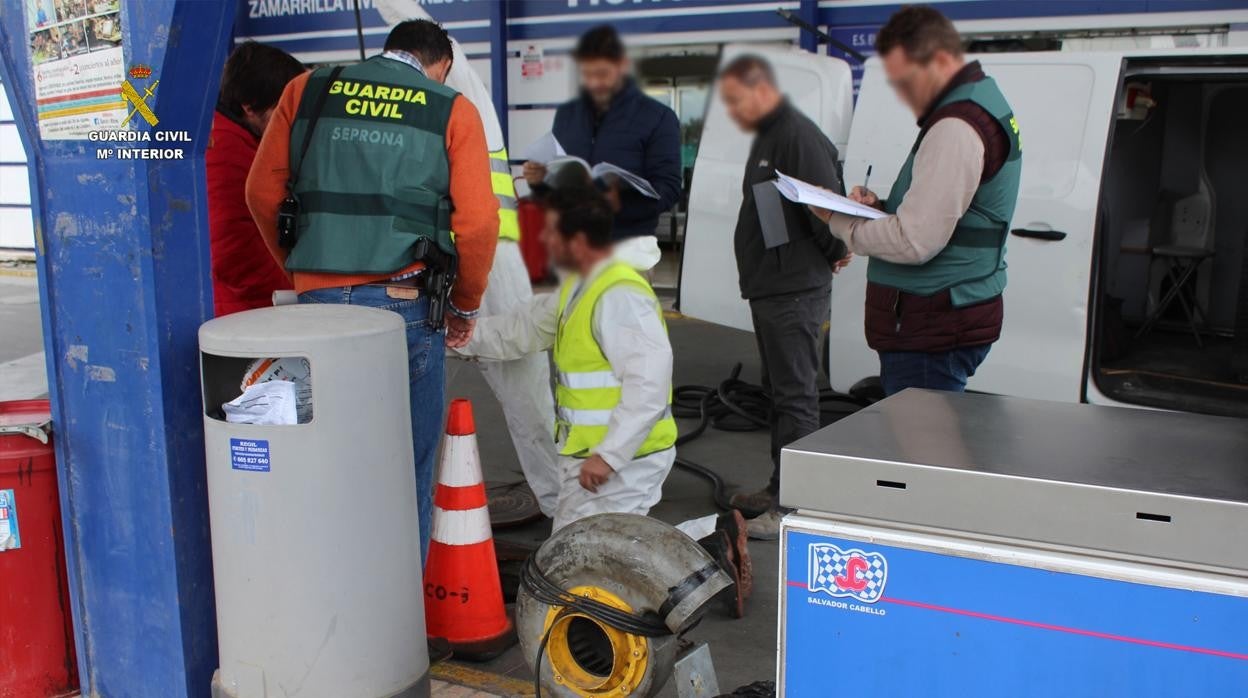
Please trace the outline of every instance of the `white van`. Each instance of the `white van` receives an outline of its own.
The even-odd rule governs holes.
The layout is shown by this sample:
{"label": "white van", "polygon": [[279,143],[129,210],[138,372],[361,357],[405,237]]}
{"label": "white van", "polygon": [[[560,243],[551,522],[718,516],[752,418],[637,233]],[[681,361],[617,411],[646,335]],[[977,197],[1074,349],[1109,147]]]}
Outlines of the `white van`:
{"label": "white van", "polygon": [[[1023,168],[1019,199],[1007,248],[1008,277],[1003,335],[968,386],[971,390],[1057,401],[1139,405],[1215,414],[1248,415],[1248,51],[1214,50],[1080,53],[1057,52],[972,55],[999,84],[1015,110],[1021,128]],[[885,197],[917,134],[913,116],[888,87],[878,58],[869,59],[850,125],[849,67],[837,59],[792,51],[764,50],[792,101],[825,129],[843,155],[846,187],[861,184],[870,166],[870,188]],[[731,244],[749,138],[737,133],[717,99],[708,114],[692,185],[679,308],[689,316],[750,330],[749,312],[739,295]],[[828,364],[832,388],[842,391],[879,373],[877,357],[866,345],[862,326],[866,262],[858,259],[836,277],[833,287]],[[752,49],[730,46],[725,59]]]}

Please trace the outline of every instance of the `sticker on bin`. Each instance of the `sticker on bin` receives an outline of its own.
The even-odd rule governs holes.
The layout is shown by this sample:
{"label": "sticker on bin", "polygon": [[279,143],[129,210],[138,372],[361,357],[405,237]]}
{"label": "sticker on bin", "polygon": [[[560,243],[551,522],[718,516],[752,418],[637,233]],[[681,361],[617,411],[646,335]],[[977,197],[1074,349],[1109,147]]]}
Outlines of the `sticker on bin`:
{"label": "sticker on bin", "polygon": [[0,490],[0,552],[16,549],[21,547],[14,490]]}
{"label": "sticker on bin", "polygon": [[230,438],[230,447],[231,465],[233,469],[260,472],[270,472],[270,459],[269,442],[265,440],[242,439]]}

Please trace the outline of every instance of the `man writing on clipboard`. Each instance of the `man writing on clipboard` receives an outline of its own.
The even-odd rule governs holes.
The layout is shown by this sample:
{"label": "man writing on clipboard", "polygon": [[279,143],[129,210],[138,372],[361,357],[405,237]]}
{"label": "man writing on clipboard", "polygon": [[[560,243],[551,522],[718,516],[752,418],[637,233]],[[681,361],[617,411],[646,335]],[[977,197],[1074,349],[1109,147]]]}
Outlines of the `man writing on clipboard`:
{"label": "man writing on clipboard", "polygon": [[893,15],[877,35],[876,46],[891,86],[917,117],[920,133],[885,202],[864,187],[855,187],[851,199],[889,214],[874,220],[813,209],[855,253],[869,257],[864,328],[869,346],[879,354],[882,387],[888,396],[909,387],[962,392],[1000,335],[1003,321],[1003,293],[1006,283],[1005,243],[1018,195],[1022,157],[1018,124],[1004,95],[977,62],[965,62],[959,32],[947,18],[930,7],[907,7]]}
{"label": "man writing on clipboard", "polygon": [[763,370],[763,383],[773,398],[770,451],[772,462],[770,481],[764,490],[733,496],[732,505],[755,518],[748,522],[749,535],[758,539],[776,539],[782,514],[778,507],[780,449],[819,428],[819,350],[824,326],[830,318],[831,276],[850,261],[845,248],[813,214],[801,206],[782,200],[772,182],[778,171],[843,194],[837,150],[815,123],[792,106],[778,89],[772,68],[761,56],[744,55],[731,61],[719,75],[719,91],[731,118],[744,130],[755,134],[743,180],[743,199],[735,231],[735,250],[741,294],[749,303]]}

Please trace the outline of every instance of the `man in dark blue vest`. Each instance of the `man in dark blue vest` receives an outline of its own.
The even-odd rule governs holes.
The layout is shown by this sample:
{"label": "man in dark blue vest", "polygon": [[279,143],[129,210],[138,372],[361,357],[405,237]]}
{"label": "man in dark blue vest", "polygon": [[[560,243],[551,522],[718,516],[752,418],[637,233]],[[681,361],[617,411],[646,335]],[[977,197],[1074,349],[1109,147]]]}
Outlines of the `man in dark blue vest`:
{"label": "man in dark blue vest", "polygon": [[868,343],[880,355],[882,388],[890,395],[908,387],[961,391],[1000,335],[1003,317],[1002,293],[1006,283],[1005,243],[1018,194],[1022,157],[1017,119],[993,79],[985,75],[978,62],[964,62],[960,35],[948,19],[929,7],[908,7],[894,14],[877,35],[876,46],[891,85],[918,118],[919,136],[884,202],[871,192],[856,186],[850,197],[891,214],[875,221],[815,210],[855,254],[869,256],[865,322]]}
{"label": "man in dark blue vest", "polygon": [[[630,63],[623,43],[613,27],[606,25],[589,30],[580,38],[573,54],[580,76],[581,94],[557,108],[552,133],[569,155],[580,157],[592,166],[606,161],[649,180],[659,199],[648,198],[622,182],[609,196],[619,198],[613,225],[616,258],[640,270],[648,270],[658,263],[660,256],[656,235],[659,214],[671,209],[681,197],[682,185],[680,125],[674,111],[644,94],[629,75]],[[531,186],[541,183],[547,173],[543,163],[527,162],[524,168],[524,176]]]}

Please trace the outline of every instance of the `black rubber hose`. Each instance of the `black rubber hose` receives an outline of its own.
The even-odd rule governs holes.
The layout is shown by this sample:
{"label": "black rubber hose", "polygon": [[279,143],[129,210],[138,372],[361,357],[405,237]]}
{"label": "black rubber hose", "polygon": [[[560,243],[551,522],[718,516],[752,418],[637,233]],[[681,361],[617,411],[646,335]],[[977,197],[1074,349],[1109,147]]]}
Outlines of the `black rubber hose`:
{"label": "black rubber hose", "polygon": [[622,632],[633,635],[652,638],[672,635],[671,631],[655,613],[625,611],[590,598],[577,596],[565,590],[547,578],[538,565],[535,553],[526,560],[521,572],[520,583],[537,601],[559,610],[543,634],[533,666],[535,697],[540,698],[542,694],[541,680],[543,659],[554,627],[563,617],[574,614],[587,616]]}
{"label": "black rubber hose", "polygon": [[[729,377],[714,388],[697,385],[684,385],[673,390],[672,415],[678,418],[699,420],[694,428],[681,434],[676,441],[677,448],[698,438],[709,428],[721,431],[746,432],[769,428],[773,406],[771,396],[763,387],[740,380],[742,364],[738,363],[734,367]],[[678,455],[675,460],[676,465],[710,481],[716,506],[725,511],[732,509],[726,483],[719,474],[710,468]],[[852,412],[867,403],[855,397],[826,389],[820,393],[821,411]]]}

